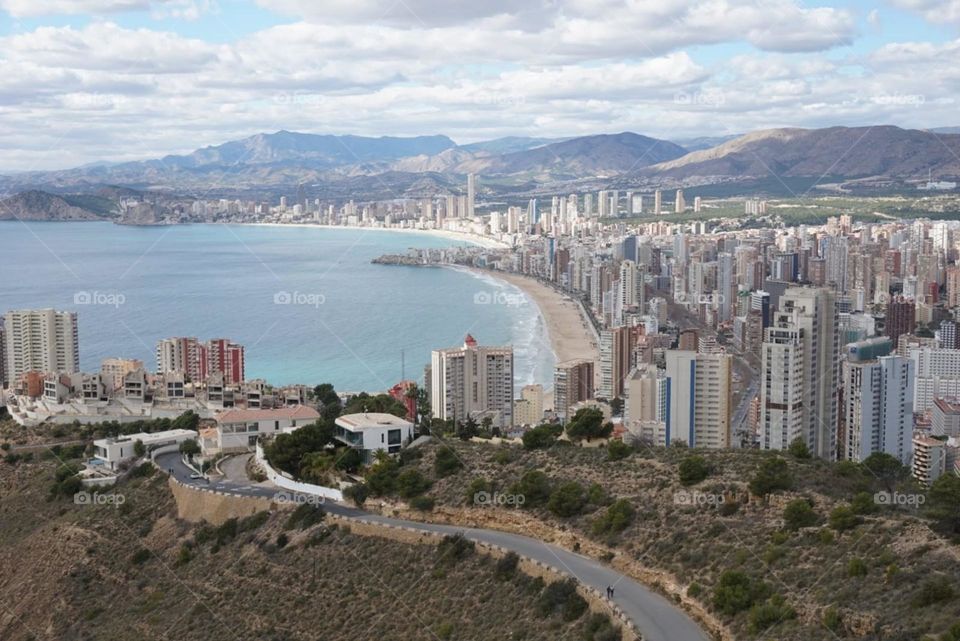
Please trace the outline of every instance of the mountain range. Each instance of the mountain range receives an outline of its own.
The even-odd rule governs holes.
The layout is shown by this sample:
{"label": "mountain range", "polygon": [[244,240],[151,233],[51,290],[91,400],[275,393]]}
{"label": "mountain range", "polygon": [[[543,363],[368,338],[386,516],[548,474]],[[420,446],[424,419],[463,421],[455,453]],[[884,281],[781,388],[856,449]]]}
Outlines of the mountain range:
{"label": "mountain range", "polygon": [[[467,173],[482,175],[482,196],[494,199],[620,186],[642,188],[720,185],[773,185],[786,179],[808,178],[811,183],[856,184],[859,188],[912,189],[929,177],[951,180],[960,176],[960,128],[917,130],[888,126],[811,128],[785,128],[756,131],[742,135],[690,139],[673,142],[629,132],[565,138],[510,137],[461,145],[445,136],[377,137],[323,135],[285,131],[256,135],[188,153],[143,161],[117,163],[99,162],[68,170],[21,173],[0,178],[0,188],[8,194],[20,194],[0,207],[0,217],[11,217],[10,211],[51,210],[66,218],[82,217],[85,206],[92,204],[95,216],[102,215],[105,200],[123,195],[117,188],[187,197],[202,190],[208,197],[245,197],[266,199],[295,194],[302,185],[318,198],[367,200],[461,192]],[[64,202],[42,197],[42,192],[51,192]],[[76,201],[77,194],[94,200]]]}

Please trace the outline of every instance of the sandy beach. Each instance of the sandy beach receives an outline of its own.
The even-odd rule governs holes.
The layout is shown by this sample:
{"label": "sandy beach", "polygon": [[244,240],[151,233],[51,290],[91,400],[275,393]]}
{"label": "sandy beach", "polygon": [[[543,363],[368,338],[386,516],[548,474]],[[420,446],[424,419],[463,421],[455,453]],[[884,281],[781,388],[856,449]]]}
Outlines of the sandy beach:
{"label": "sandy beach", "polygon": [[510,283],[523,291],[539,308],[546,322],[551,345],[558,362],[576,359],[584,359],[599,360],[599,349],[593,334],[581,312],[579,304],[565,295],[531,277],[501,271],[484,271],[484,273]]}

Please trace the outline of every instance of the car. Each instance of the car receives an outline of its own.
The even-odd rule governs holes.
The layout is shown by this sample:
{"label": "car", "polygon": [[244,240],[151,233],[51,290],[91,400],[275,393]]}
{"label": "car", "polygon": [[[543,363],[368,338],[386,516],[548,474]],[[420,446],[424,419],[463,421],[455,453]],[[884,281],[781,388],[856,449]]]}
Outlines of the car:
{"label": "car", "polygon": [[204,477],[200,474],[195,472],[190,475],[191,480],[192,479],[195,480],[203,478]]}

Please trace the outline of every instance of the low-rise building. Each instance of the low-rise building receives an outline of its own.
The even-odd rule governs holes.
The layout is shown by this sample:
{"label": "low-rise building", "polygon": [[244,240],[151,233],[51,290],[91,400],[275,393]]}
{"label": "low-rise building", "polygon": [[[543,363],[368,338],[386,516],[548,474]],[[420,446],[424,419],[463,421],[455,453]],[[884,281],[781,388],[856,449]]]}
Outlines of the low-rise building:
{"label": "low-rise building", "polygon": [[943,441],[927,437],[920,436],[913,439],[913,452],[912,472],[915,479],[921,484],[928,487],[947,470],[947,444]]}
{"label": "low-rise building", "polygon": [[116,437],[94,440],[94,458],[102,462],[105,466],[115,470],[122,462],[135,459],[135,448],[138,441],[142,443],[148,453],[158,448],[177,445],[185,441],[197,438],[197,432],[192,430],[176,429],[166,431],[150,433],[136,433]]}
{"label": "low-rise building", "polygon": [[319,418],[319,413],[309,406],[293,406],[273,409],[227,409],[215,415],[216,433],[213,439],[204,438],[201,442],[201,447],[205,456],[221,453],[230,453],[250,451],[255,447],[258,438],[282,432],[289,432],[314,422]]}
{"label": "low-rise building", "polygon": [[397,416],[383,413],[359,413],[341,416],[335,420],[336,427],[334,435],[336,439],[358,450],[362,455],[364,462],[370,462],[378,451],[385,451],[391,454],[398,452],[413,439],[413,424]]}

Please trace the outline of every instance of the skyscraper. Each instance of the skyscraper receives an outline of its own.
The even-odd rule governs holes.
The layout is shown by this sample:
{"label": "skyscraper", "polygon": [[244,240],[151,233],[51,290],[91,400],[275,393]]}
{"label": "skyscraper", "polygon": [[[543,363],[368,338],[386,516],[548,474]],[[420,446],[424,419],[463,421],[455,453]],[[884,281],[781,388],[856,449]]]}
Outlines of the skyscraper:
{"label": "skyscraper", "polygon": [[[860,463],[874,453],[881,452],[893,456],[905,464],[909,464],[912,454],[914,378],[913,362],[908,357],[885,355],[874,358],[867,350],[851,351],[843,365],[844,413],[842,422],[844,434],[840,444],[842,458]],[[890,342],[882,339],[886,352],[890,350]],[[874,344],[880,342],[874,339],[859,344]]]}
{"label": "skyscraper", "polygon": [[838,307],[836,293],[828,288],[786,288],[777,312],[767,330],[762,348],[761,393],[761,449],[784,449],[799,436],[816,455],[829,460],[836,459],[837,445],[839,374]]}
{"label": "skyscraper", "polygon": [[513,347],[481,347],[469,333],[461,347],[433,350],[431,362],[431,403],[435,416],[440,419],[462,421],[469,417],[490,416],[499,427],[509,427],[513,425]]}
{"label": "skyscraper", "polygon": [[600,338],[600,365],[601,377],[599,395],[609,400],[616,398],[622,398],[624,391],[624,382],[631,368],[632,338],[630,327],[616,327],[610,329],[602,330]]}
{"label": "skyscraper", "polygon": [[467,191],[466,214],[467,218],[472,218],[475,214],[476,187],[477,175],[470,173],[467,180]]}
{"label": "skyscraper", "polygon": [[731,374],[732,356],[720,353],[709,354],[669,349],[666,353],[666,369],[668,408],[666,419],[666,441],[668,445],[673,441],[684,441],[691,447],[718,448],[731,447]]}
{"label": "skyscraper", "polygon": [[654,206],[653,213],[658,216],[661,212],[662,204],[662,194],[661,190],[657,189],[654,193]]}
{"label": "skyscraper", "polygon": [[916,323],[916,306],[914,301],[898,297],[894,297],[888,303],[886,311],[885,328],[885,335],[891,338],[895,347],[898,342],[899,337],[904,334],[911,334],[914,332]]}
{"label": "skyscraper", "polygon": [[76,313],[46,309],[42,310],[12,310],[5,314],[3,326],[4,331],[6,380],[12,385],[24,374],[31,371],[46,373],[60,372],[75,373],[79,371],[79,348],[77,318]]}
{"label": "skyscraper", "polygon": [[683,213],[685,210],[685,201],[683,191],[682,189],[678,189],[676,192],[674,205],[675,209],[675,213]]}

